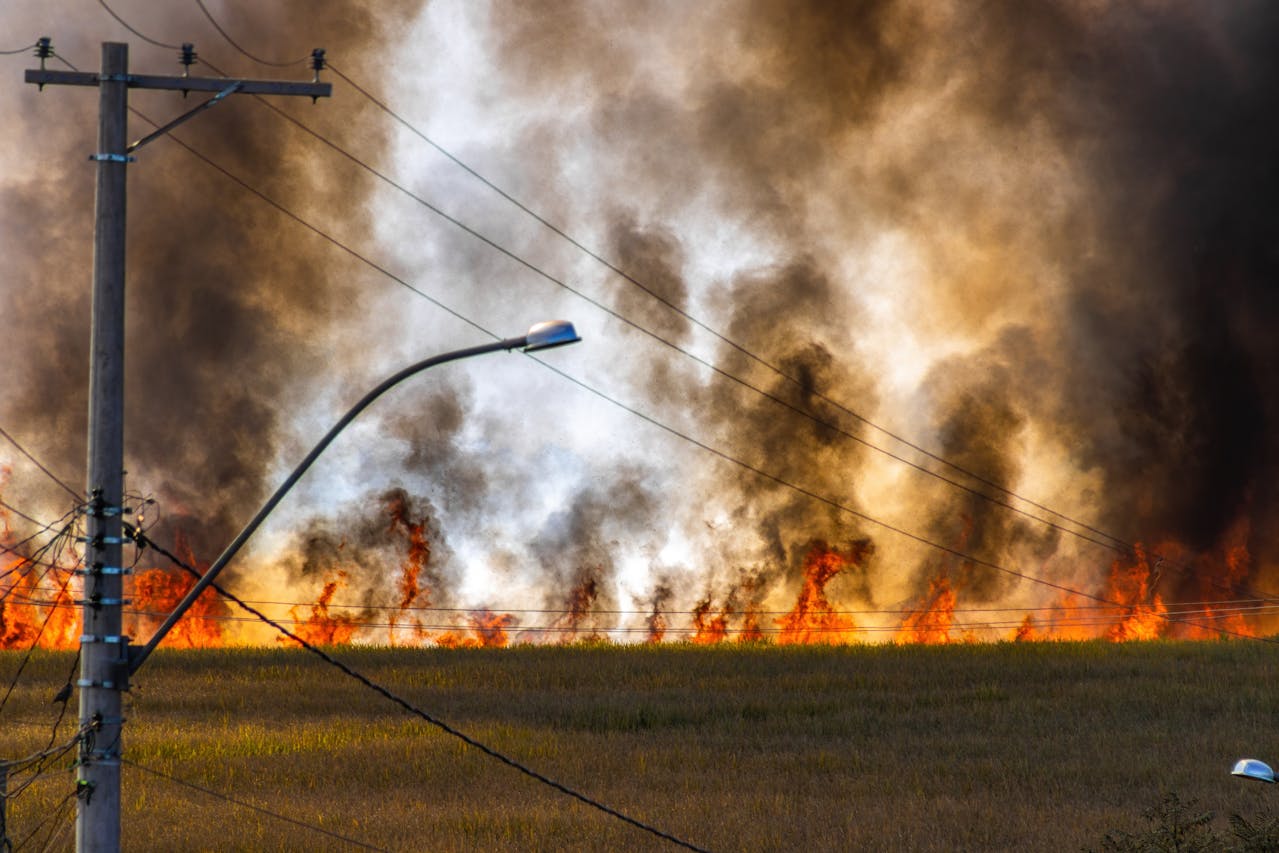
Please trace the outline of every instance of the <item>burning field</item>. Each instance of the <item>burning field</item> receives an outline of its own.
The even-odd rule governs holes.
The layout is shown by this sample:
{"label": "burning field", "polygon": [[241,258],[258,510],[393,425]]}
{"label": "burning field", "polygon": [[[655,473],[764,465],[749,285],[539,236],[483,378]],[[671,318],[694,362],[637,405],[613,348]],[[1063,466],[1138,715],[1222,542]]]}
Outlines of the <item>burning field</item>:
{"label": "burning field", "polygon": [[[173,133],[207,161],[166,140],[148,147],[130,172],[126,453],[130,490],[150,538],[205,567],[314,441],[363,390],[410,360],[555,316],[573,319],[585,342],[535,359],[504,356],[431,374],[380,401],[320,462],[223,581],[309,643],[455,647],[585,643],[828,644],[1231,638],[1274,634],[1279,573],[1279,336],[1279,170],[1279,10],[1266,2],[996,2],[450,3],[226,3],[207,4],[225,28],[258,56],[295,58],[322,44],[338,70],[332,102],[279,106],[316,136],[249,98],[231,99]],[[0,356],[9,368],[0,399],[0,423],[64,479],[84,464],[94,99],[16,84],[0,88],[0,152],[27,165],[0,175]],[[9,445],[1,445],[0,648],[70,647],[77,641],[77,542],[34,525],[67,512],[66,496]],[[112,17],[67,1],[15,0],[0,15],[14,39],[50,35],[61,57],[93,69],[99,41],[132,39]],[[257,65],[227,45],[195,5],[118,0],[115,10],[161,42],[194,41],[206,61],[244,77],[306,73]],[[144,639],[194,582],[189,575],[143,549],[130,580],[127,633]],[[276,645],[277,635],[212,594],[168,638],[171,646]],[[134,93],[140,114],[164,121],[186,108],[178,96]],[[134,70],[174,72],[172,52],[133,42]],[[574,245],[509,203],[512,197],[579,243]],[[439,154],[466,161],[507,199]],[[395,110],[398,122],[347,80]]]}
{"label": "burning field", "polygon": [[[321,588],[312,602],[250,601],[267,610],[300,639],[313,644],[498,648],[513,644],[554,644],[681,641],[704,646],[724,643],[834,645],[888,641],[909,644],[1101,639],[1119,642],[1160,638],[1205,639],[1257,636],[1265,602],[1237,599],[1235,591],[1247,577],[1246,553],[1236,551],[1222,557],[1223,572],[1208,558],[1197,566],[1204,578],[1213,578],[1195,603],[1166,602],[1159,590],[1160,572],[1140,545],[1131,558],[1115,558],[1104,583],[1091,590],[1062,592],[1052,604],[1036,608],[959,606],[971,567],[958,560],[938,569],[925,592],[906,610],[849,610],[833,603],[827,589],[839,579],[863,574],[875,548],[869,539],[839,549],[817,541],[804,554],[798,593],[788,611],[768,610],[763,586],[734,588],[721,600],[703,596],[689,612],[673,609],[674,594],[661,590],[649,613],[601,610],[599,569],[584,567],[557,607],[511,612],[433,606],[429,518],[413,515],[409,497],[399,490],[383,495],[386,526],[381,535],[404,550],[397,570],[382,587],[353,585],[354,579],[380,576],[385,562],[345,543],[308,543],[312,561],[298,572],[316,578]],[[0,648],[75,649],[79,640],[74,548],[52,559],[16,546],[13,530],[6,524],[2,543],[9,551],[0,570],[5,595],[0,600]],[[207,589],[164,641],[168,647],[200,648],[263,643],[262,626]],[[129,589],[130,605],[125,609],[127,633],[143,641],[192,588],[196,577],[177,568],[143,568],[147,554],[140,551]],[[186,563],[199,563],[180,540]],[[277,635],[275,642],[295,642]]]}

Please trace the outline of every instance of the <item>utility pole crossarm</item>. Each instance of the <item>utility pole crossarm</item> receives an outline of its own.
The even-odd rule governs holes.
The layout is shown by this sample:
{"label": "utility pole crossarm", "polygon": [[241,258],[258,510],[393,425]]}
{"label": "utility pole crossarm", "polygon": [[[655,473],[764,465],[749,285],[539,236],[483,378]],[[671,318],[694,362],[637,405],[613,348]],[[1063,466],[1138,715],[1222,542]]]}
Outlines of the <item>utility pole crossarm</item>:
{"label": "utility pole crossarm", "polygon": [[[232,83],[239,83],[238,94],[305,96],[315,98],[332,96],[332,83],[255,80],[238,80],[230,78],[210,78],[174,76],[140,75],[126,74],[123,79],[128,88],[217,93],[224,91]],[[97,87],[104,81],[100,73],[30,69],[25,72],[25,83],[39,85],[65,85]]]}

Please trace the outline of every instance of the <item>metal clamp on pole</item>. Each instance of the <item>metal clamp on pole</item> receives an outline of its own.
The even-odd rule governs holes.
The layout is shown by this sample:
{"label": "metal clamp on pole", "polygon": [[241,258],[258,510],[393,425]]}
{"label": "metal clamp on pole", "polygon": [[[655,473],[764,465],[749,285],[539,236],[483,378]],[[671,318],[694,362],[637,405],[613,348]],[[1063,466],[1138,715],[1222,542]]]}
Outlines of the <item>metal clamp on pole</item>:
{"label": "metal clamp on pole", "polygon": [[203,111],[215,105],[244,86],[243,81],[232,81],[229,85],[207,101],[174,119],[152,132],[128,145],[126,151],[133,151],[164,135],[181,124]]}
{"label": "metal clamp on pole", "polygon": [[85,577],[98,576],[127,576],[132,574],[132,569],[123,567],[112,567],[96,565],[88,569],[76,569],[72,571],[74,575]]}
{"label": "metal clamp on pole", "polygon": [[75,538],[77,542],[93,545],[95,547],[101,547],[105,545],[121,545],[129,543],[131,539],[127,537],[105,536],[94,536],[92,537],[78,536]]}

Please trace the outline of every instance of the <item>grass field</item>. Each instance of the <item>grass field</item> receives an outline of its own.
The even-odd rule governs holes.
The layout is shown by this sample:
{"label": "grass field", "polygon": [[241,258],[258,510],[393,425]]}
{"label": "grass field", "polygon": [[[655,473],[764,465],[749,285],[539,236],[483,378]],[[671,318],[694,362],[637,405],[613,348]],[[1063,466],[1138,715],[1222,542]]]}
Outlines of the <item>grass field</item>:
{"label": "grass field", "polygon": [[[1099,848],[1107,831],[1143,829],[1142,813],[1169,792],[1217,814],[1215,826],[1227,837],[1230,812],[1256,819],[1279,811],[1279,789],[1231,778],[1232,761],[1245,755],[1279,762],[1275,646],[1259,642],[1108,643],[1103,642],[935,646],[768,647],[598,646],[442,650],[343,648],[337,656],[465,732],[575,789],[697,845],[719,851],[793,850],[1054,851]],[[676,848],[543,786],[422,722],[300,649],[158,652],[139,674],[129,698],[126,759],[381,848],[396,850],[656,850]],[[129,851],[350,849],[340,842],[128,766],[124,770],[124,848]],[[50,703],[72,663],[71,655],[45,652],[34,657],[0,718],[0,756],[14,758],[44,747],[58,706]],[[69,826],[51,849],[71,846],[70,818],[54,811],[74,786],[62,769],[9,802],[10,838],[20,840],[47,818],[25,849],[37,849],[54,825]],[[8,683],[20,660],[19,652],[0,653],[0,673]]]}

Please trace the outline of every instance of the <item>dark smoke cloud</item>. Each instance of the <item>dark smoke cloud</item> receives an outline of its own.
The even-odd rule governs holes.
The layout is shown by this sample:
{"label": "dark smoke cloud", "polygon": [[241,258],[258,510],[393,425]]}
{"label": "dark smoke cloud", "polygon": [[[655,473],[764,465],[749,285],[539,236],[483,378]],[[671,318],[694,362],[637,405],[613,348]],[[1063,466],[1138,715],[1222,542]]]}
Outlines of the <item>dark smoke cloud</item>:
{"label": "dark smoke cloud", "polygon": [[1279,344],[1269,331],[1276,316],[1275,222],[1279,220],[1279,184],[1271,154],[1279,136],[1279,64],[1268,46],[1279,29],[1279,13],[1265,3],[1106,5],[1096,14],[1083,14],[1070,6],[996,7],[981,29],[999,36],[989,62],[1017,84],[987,89],[979,108],[1003,122],[1044,120],[1084,158],[1092,173],[1096,244],[1063,246],[1082,255],[1069,263],[1072,308],[1059,330],[1062,351],[1048,354],[1059,366],[1063,396],[1039,414],[1064,421],[1081,468],[1099,467],[1106,475],[1103,525],[1135,537],[1175,537],[1200,550],[1215,546],[1242,514],[1260,519],[1256,546],[1274,555],[1274,384]]}
{"label": "dark smoke cloud", "polygon": [[[283,427],[319,364],[340,364],[328,330],[350,318],[339,309],[358,301],[349,264],[271,209],[166,139],[142,149],[130,169],[128,254],[127,449],[132,486],[155,491],[162,501],[170,528],[184,529],[198,555],[215,554],[265,498]],[[96,135],[95,97],[85,89],[27,87],[25,119],[41,140],[32,180],[7,190],[2,202],[7,235],[31,250],[11,276],[32,286],[6,288],[4,350],[10,363],[25,365],[6,385],[3,416],[25,434],[40,436],[41,452],[58,470],[75,471],[83,466],[93,178],[84,156]],[[177,136],[284,205],[308,215],[340,214],[346,238],[367,241],[373,232],[364,210],[369,186],[355,180],[319,180],[307,162],[316,155],[313,146],[248,97],[233,97],[176,131]],[[314,46],[325,46],[334,61],[378,86],[370,49],[418,6],[417,2],[324,4],[323,9],[300,1],[275,4],[211,4],[222,24],[261,56],[304,55]],[[190,4],[131,15],[135,24],[158,39],[196,42],[200,53],[226,71],[254,77],[296,79],[308,73],[304,65],[283,70],[256,66],[227,47]],[[85,70],[96,70],[100,58],[96,38],[132,41],[131,69],[142,72],[177,73],[176,63],[114,27],[104,15],[99,27],[71,33],[63,26],[49,31],[58,50]],[[176,93],[132,93],[131,103],[154,120],[165,121],[194,105]],[[345,119],[367,121],[362,149],[371,154],[386,143],[367,109],[344,103]],[[282,107],[323,123],[328,102],[312,106],[304,100]],[[137,137],[150,128],[134,116],[130,131]],[[26,32],[22,21],[8,20],[7,31]]]}
{"label": "dark smoke cloud", "polygon": [[[336,515],[324,514],[307,520],[287,548],[279,565],[286,577],[300,582],[300,588],[318,590],[328,582],[339,581],[343,592],[334,599],[344,604],[378,608],[415,607],[450,607],[455,601],[457,570],[448,540],[439,524],[439,513],[429,501],[411,495],[401,487],[393,487]],[[388,611],[370,612],[374,622],[385,623]],[[402,578],[412,579],[408,586],[416,594],[405,596]],[[419,536],[424,548],[414,549],[414,537]],[[412,558],[416,552],[421,558],[415,563]]]}
{"label": "dark smoke cloud", "polygon": [[[634,536],[637,523],[654,518],[660,504],[656,496],[644,486],[642,472],[623,465],[611,481],[578,489],[570,504],[547,518],[531,547],[546,581],[546,609],[565,610],[574,622],[561,626],[576,632],[595,631],[613,627],[616,617],[595,615],[594,611],[616,610],[617,557],[621,553],[626,537]],[[575,618],[582,612],[582,602],[589,604],[585,611],[594,614],[584,620]]]}
{"label": "dark smoke cloud", "polygon": [[[1203,554],[1247,538],[1257,581],[1279,562],[1279,478],[1276,466],[1279,173],[1272,164],[1279,145],[1279,12],[1264,2],[929,2],[906,0],[670,5],[581,1],[494,6],[475,25],[492,62],[479,75],[506,132],[504,177],[555,221],[587,222],[603,253],[676,306],[704,318],[799,381],[785,381],[732,348],[709,340],[718,364],[844,430],[887,443],[822,398],[829,396],[1009,488],[1050,481],[1058,494],[1034,494],[1130,541],[1176,540]],[[338,373],[363,345],[349,329],[357,269],[182,153],[159,142],[131,178],[130,464],[191,531],[197,551],[215,550],[267,491],[291,409],[305,400],[317,362]],[[644,588],[645,601],[758,603],[793,591],[810,543],[874,540],[873,554],[839,593],[857,601],[920,592],[943,566],[962,596],[991,600],[1025,591],[1006,576],[953,565],[781,485],[707,458],[673,474],[668,440],[626,436],[604,460],[567,468],[564,505],[520,520],[535,541],[498,557],[504,572],[535,577],[548,608],[592,582],[596,610],[615,606],[622,554],[655,553],[676,532],[702,551]],[[782,479],[982,557],[1034,570],[1060,550],[1102,572],[1108,559],[1034,522],[908,472],[891,482],[891,464],[841,435],[656,348],[598,351],[605,388]],[[81,161],[92,120],[88,104],[49,92],[25,95],[23,116],[53,111],[38,173],[3,190],[7,241],[41,248],[7,272],[5,358],[26,365],[3,397],[5,422],[22,422],[65,471],[81,466],[91,177]],[[183,136],[290,206],[325,214],[354,242],[372,241],[376,200],[364,178],[327,158],[245,98],[195,121]],[[490,496],[520,481],[518,452],[478,454],[465,426],[491,440],[478,391],[462,382],[422,398],[431,417],[387,416],[402,472],[431,497],[431,516],[478,527]],[[242,6],[223,10],[224,23],[262,53],[285,31],[297,55],[320,43],[366,82],[382,79],[370,48],[418,10],[410,3]],[[683,346],[708,346],[708,337],[625,282],[596,271],[603,301]],[[348,103],[340,111],[285,104],[330,130],[359,123],[368,155],[385,149],[387,123]],[[346,525],[321,519],[295,570],[338,563]],[[173,41],[208,29],[189,9],[152,16],[149,27]],[[499,267],[487,250],[467,243],[457,269]],[[143,104],[157,118],[179,110],[176,98]],[[92,37],[65,46],[90,56]]]}

